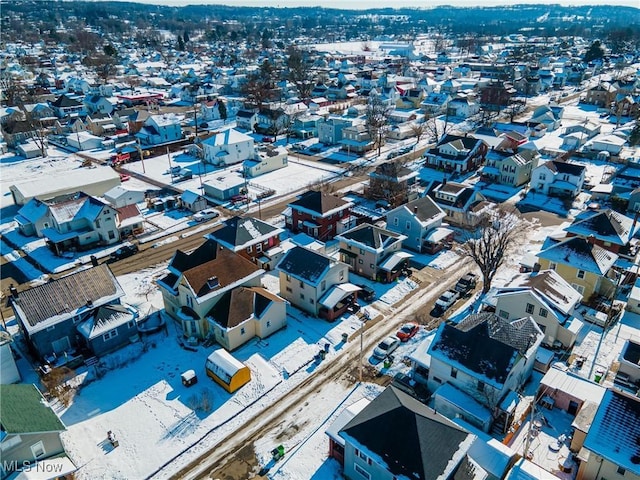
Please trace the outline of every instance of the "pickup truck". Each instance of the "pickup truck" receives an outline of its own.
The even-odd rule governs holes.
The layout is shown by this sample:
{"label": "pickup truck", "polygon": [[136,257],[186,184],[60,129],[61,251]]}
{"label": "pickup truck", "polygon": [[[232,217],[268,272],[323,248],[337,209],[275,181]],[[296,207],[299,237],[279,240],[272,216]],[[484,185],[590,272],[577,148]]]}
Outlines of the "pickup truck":
{"label": "pickup truck", "polygon": [[476,275],[472,273],[468,273],[460,278],[453,289],[458,292],[462,296],[466,296],[475,289],[476,285]]}
{"label": "pickup truck", "polygon": [[436,317],[440,316],[456,302],[460,295],[457,291],[453,290],[447,290],[436,300],[435,305],[432,311],[431,315]]}

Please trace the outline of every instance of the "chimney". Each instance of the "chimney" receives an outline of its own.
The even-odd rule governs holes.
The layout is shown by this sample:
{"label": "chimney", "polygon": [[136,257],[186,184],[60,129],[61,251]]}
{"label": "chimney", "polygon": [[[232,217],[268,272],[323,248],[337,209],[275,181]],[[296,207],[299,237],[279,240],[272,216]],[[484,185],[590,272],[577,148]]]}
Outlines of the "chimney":
{"label": "chimney", "polygon": [[587,240],[589,244],[594,245],[595,243],[595,236],[592,234],[588,236]]}
{"label": "chimney", "polygon": [[418,212],[418,207],[416,206],[414,206],[413,210],[414,214],[417,214]]}
{"label": "chimney", "polygon": [[93,303],[91,299],[88,299],[86,303],[86,307],[88,308],[92,308],[93,307]]}
{"label": "chimney", "polygon": [[15,288],[13,283],[11,283],[9,287],[9,289],[11,296],[13,299],[17,299],[19,295],[18,290]]}

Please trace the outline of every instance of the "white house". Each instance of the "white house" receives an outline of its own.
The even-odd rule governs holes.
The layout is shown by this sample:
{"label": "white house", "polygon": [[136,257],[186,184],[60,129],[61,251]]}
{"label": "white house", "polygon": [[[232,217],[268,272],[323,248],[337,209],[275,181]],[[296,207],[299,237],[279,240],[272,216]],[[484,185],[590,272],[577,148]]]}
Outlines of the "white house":
{"label": "white house", "polygon": [[423,197],[400,206],[388,212],[386,228],[392,232],[404,234],[406,238],[403,242],[404,247],[418,252],[427,251],[431,253],[438,250],[437,246],[448,237],[453,235],[453,230],[441,226],[446,214],[430,197]]}
{"label": "white house", "polygon": [[145,121],[144,125],[136,135],[140,140],[143,145],[158,145],[177,141],[183,138],[183,134],[181,125],[182,117],[175,114],[164,114],[160,115],[152,115]]}
{"label": "white house", "polygon": [[286,149],[282,147],[263,146],[256,149],[256,152],[254,157],[243,162],[243,170],[245,177],[256,177],[288,166],[288,153]]}
{"label": "white house", "polygon": [[551,196],[563,196],[574,197],[578,195],[582,189],[584,182],[586,169],[582,165],[555,160],[550,160],[534,168],[531,175],[530,189]]}
{"label": "white house", "polygon": [[204,161],[215,165],[222,166],[237,164],[253,157],[255,151],[253,138],[232,128],[226,130],[215,132],[201,143],[203,149]]}

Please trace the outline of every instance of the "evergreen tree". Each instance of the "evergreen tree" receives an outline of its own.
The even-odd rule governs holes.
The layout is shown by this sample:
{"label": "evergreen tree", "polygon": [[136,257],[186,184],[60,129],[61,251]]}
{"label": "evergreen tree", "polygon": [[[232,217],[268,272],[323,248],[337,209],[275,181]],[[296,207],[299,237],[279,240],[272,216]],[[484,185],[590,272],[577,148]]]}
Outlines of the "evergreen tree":
{"label": "evergreen tree", "polygon": [[177,38],[178,42],[177,48],[179,51],[183,51],[185,50],[185,46],[183,38],[182,38],[179,34]]}
{"label": "evergreen tree", "polygon": [[225,124],[228,117],[228,114],[226,106],[223,100],[222,99],[218,99],[218,109],[221,120],[222,118]]}
{"label": "evergreen tree", "polygon": [[596,59],[603,58],[605,53],[600,41],[598,39],[592,43],[590,47],[587,51],[584,56],[584,61],[589,62]]}

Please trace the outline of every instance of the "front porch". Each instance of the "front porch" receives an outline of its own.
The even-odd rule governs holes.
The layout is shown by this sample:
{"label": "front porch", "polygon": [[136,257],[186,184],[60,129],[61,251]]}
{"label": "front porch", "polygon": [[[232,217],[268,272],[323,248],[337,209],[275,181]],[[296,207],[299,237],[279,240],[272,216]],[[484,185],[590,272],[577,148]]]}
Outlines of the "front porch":
{"label": "front porch", "polygon": [[405,272],[408,270],[408,259],[412,257],[413,255],[406,252],[396,252],[390,256],[379,265],[376,277],[377,281],[380,281],[384,283],[389,283],[394,281]]}
{"label": "front porch", "polygon": [[348,283],[333,286],[319,302],[321,306],[319,312],[319,316],[331,322],[338,318],[349,310],[357,311],[360,307],[357,303],[357,292],[362,289],[355,285]]}

